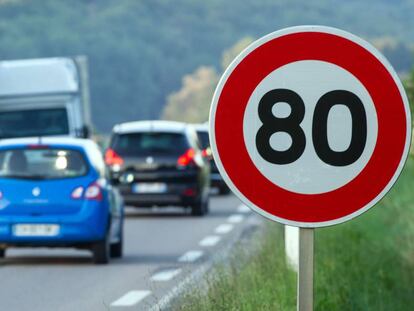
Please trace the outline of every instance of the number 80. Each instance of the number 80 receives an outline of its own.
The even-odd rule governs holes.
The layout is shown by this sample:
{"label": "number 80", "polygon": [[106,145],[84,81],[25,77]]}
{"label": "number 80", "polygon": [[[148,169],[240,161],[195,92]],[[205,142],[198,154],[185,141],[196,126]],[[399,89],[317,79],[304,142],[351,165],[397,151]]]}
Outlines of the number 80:
{"label": "number 80", "polygon": [[[318,101],[315,107],[312,124],[312,138],[315,150],[319,158],[324,162],[333,166],[346,166],[356,162],[363,152],[366,144],[367,134],[367,122],[365,109],[362,102],[358,96],[351,92],[344,90],[334,90],[323,95]],[[305,106],[301,97],[294,91],[287,89],[275,89],[266,93],[261,99],[258,106],[258,115],[263,124],[258,131],[256,137],[256,146],[259,153],[265,160],[271,163],[280,165],[292,163],[299,159],[305,150],[306,142],[306,137],[304,131],[300,126],[305,114]],[[349,147],[343,151],[335,151],[330,148],[328,141],[327,130],[328,116],[331,108],[336,105],[343,105],[349,108],[352,119],[352,135]],[[291,146],[286,151],[278,151],[273,149],[270,144],[270,137],[276,132],[284,132],[290,135],[292,140]],[[285,118],[281,118],[277,117],[273,114],[272,109],[275,103],[285,102],[290,106],[291,112],[289,116]]]}

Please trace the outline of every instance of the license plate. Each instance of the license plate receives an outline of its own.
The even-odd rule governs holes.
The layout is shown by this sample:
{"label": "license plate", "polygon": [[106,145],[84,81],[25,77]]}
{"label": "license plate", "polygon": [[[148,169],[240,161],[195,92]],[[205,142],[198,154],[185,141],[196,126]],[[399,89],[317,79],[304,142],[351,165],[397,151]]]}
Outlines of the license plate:
{"label": "license plate", "polygon": [[18,224],[13,226],[13,232],[14,236],[23,237],[47,237],[56,236],[58,235],[60,230],[60,226],[55,224]]}
{"label": "license plate", "polygon": [[132,190],[133,193],[165,193],[167,190],[167,185],[164,183],[137,183],[133,185]]}

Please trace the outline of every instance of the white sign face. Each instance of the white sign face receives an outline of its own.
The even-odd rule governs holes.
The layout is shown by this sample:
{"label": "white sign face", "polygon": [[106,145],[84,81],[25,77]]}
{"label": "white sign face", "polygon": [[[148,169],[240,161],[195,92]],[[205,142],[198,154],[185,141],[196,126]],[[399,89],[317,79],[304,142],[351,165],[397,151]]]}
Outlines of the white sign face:
{"label": "white sign face", "polygon": [[[259,171],[274,184],[292,192],[307,194],[323,193],[337,189],[350,181],[358,175],[370,159],[376,143],[378,129],[377,114],[371,97],[366,89],[358,79],[347,71],[333,64],[326,62],[311,60],[290,63],[274,71],[261,81],[251,95],[245,110],[243,127],[245,144],[251,159]],[[341,166],[330,165],[325,162],[317,155],[313,142],[312,133],[313,119],[317,102],[324,95],[333,90],[347,90],[359,98],[365,111],[367,128],[365,145],[359,158],[349,165]],[[299,125],[303,130],[306,140],[304,151],[299,158],[290,163],[277,164],[269,162],[261,156],[256,143],[256,136],[263,123],[258,116],[258,108],[260,101],[267,92],[277,89],[284,89],[291,90],[298,94],[302,100],[305,108],[303,120]],[[329,147],[335,152],[346,151],[349,147],[352,139],[353,121],[352,114],[348,107],[338,102],[329,110],[327,120],[327,137]],[[270,136],[270,147],[278,151],[286,151],[295,143],[290,135],[281,129]],[[273,106],[272,111],[275,123],[279,119],[288,118],[292,112],[290,103],[278,102]]]}

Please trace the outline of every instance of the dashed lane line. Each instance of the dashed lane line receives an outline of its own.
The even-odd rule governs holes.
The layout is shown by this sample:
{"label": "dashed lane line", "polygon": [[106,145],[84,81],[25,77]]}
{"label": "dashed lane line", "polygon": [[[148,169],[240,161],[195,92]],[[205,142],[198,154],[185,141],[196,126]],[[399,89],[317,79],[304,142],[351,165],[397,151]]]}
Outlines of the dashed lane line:
{"label": "dashed lane line", "polygon": [[152,276],[151,279],[152,281],[163,282],[169,281],[171,280],[179,274],[181,273],[181,269],[167,269],[169,270],[164,270],[157,273]]}
{"label": "dashed lane line", "polygon": [[219,226],[215,228],[215,233],[220,234],[224,234],[228,233],[233,230],[234,226],[235,225],[229,224],[223,224],[219,225]]}
{"label": "dashed lane line", "polygon": [[197,260],[201,257],[203,256],[203,251],[196,250],[192,250],[187,252],[180,257],[179,257],[178,261],[181,262],[187,263],[189,262],[193,262]]}
{"label": "dashed lane line", "polygon": [[150,292],[152,291],[144,290],[132,290],[134,291],[130,291],[121,297],[117,300],[111,303],[111,306],[116,307],[126,307],[135,305],[145,298],[152,293]]}
{"label": "dashed lane line", "polygon": [[240,213],[247,213],[251,212],[251,209],[247,206],[243,204],[239,205],[239,206],[237,210]]}
{"label": "dashed lane line", "polygon": [[199,242],[199,245],[203,247],[210,247],[216,245],[221,239],[221,237],[220,236],[216,236],[212,235],[214,236],[208,236],[203,239]]}
{"label": "dashed lane line", "polygon": [[230,223],[239,223],[243,221],[245,217],[242,215],[238,214],[234,214],[230,216],[229,216],[227,220]]}

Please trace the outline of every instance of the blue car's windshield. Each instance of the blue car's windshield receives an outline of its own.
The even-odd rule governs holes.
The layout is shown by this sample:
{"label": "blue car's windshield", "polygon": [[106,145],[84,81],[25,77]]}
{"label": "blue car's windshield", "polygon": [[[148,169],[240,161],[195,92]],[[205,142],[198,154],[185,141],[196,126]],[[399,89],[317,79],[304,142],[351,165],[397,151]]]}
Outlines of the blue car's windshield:
{"label": "blue car's windshield", "polygon": [[0,150],[0,178],[44,179],[55,179],[84,176],[88,170],[88,166],[82,154],[75,150],[52,148],[37,148],[19,149]]}

